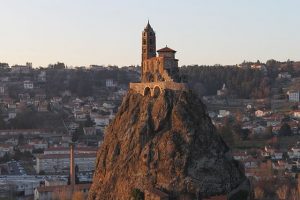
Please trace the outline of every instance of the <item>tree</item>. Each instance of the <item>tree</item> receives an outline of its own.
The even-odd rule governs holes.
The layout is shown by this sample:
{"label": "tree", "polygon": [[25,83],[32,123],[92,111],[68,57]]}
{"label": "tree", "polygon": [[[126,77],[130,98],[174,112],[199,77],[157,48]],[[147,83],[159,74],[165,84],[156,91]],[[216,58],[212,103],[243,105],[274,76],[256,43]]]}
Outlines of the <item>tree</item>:
{"label": "tree", "polygon": [[144,193],[139,189],[136,188],[132,190],[131,194],[132,200],[144,200]]}
{"label": "tree", "polygon": [[81,123],[79,126],[72,135],[72,141],[75,142],[80,138],[80,135],[81,137],[84,133],[83,130],[83,126]]}
{"label": "tree", "polygon": [[18,137],[18,145],[24,145],[25,143],[25,138],[23,134],[19,134]]}
{"label": "tree", "polygon": [[6,129],[6,124],[3,118],[2,113],[1,111],[0,114],[0,129]]}
{"label": "tree", "polygon": [[4,163],[8,162],[11,158],[10,154],[9,153],[5,153],[3,157],[0,157],[0,163]]}
{"label": "tree", "polygon": [[290,199],[293,200],[300,200],[300,195],[298,191],[296,191],[298,190],[294,188],[292,189],[291,190],[290,195]]}
{"label": "tree", "polygon": [[55,64],[50,64],[49,63],[48,68],[55,69],[65,69],[66,67],[64,63],[58,62]]}
{"label": "tree", "polygon": [[75,191],[77,192],[74,192],[72,196],[72,200],[85,200],[85,196],[83,192],[79,191]]}
{"label": "tree", "polygon": [[250,133],[250,130],[248,129],[243,128],[245,129],[241,129],[241,136],[242,140],[247,140]]}
{"label": "tree", "polygon": [[283,185],[279,187],[276,191],[276,193],[279,199],[282,200],[286,200],[287,198],[289,189],[287,185]]}
{"label": "tree", "polygon": [[41,170],[39,173],[39,175],[45,175],[46,174],[44,170]]}
{"label": "tree", "polygon": [[279,131],[279,135],[282,136],[288,136],[292,135],[292,131],[290,126],[288,125],[290,124],[284,123],[283,124],[281,127]]}
{"label": "tree", "polygon": [[268,126],[265,130],[263,134],[263,136],[265,139],[269,139],[272,138],[273,133],[272,130],[272,126]]}
{"label": "tree", "polygon": [[261,188],[257,186],[257,187],[254,188],[254,195],[256,200],[261,200],[264,196],[264,190]]}
{"label": "tree", "polygon": [[89,114],[87,117],[87,119],[85,123],[85,127],[91,127],[95,125],[95,124],[92,120]]}

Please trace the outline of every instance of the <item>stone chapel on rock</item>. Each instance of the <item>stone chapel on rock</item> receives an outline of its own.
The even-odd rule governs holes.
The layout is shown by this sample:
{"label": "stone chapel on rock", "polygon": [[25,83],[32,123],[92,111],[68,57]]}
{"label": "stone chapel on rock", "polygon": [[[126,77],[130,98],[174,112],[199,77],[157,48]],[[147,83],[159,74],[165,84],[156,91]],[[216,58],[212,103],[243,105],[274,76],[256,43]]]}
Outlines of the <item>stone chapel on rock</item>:
{"label": "stone chapel on rock", "polygon": [[141,83],[130,83],[130,88],[141,94],[145,96],[149,95],[154,97],[159,95],[161,93],[166,89],[175,90],[187,90],[186,84],[182,83],[179,74],[178,63],[178,59],[175,58],[176,51],[168,47],[167,46],[157,51],[159,55],[156,55],[156,38],[155,33],[148,20],[148,22],[142,33],[142,62],[141,64],[142,68],[141,79]]}

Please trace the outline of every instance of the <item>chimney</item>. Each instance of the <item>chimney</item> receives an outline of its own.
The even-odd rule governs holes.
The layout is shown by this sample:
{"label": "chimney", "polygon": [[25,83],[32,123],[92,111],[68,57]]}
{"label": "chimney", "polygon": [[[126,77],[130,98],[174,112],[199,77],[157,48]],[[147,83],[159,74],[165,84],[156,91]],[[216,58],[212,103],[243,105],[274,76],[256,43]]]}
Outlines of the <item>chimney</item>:
{"label": "chimney", "polygon": [[70,144],[70,184],[73,188],[75,185],[75,165],[74,152],[74,148],[75,144],[73,142],[71,143]]}

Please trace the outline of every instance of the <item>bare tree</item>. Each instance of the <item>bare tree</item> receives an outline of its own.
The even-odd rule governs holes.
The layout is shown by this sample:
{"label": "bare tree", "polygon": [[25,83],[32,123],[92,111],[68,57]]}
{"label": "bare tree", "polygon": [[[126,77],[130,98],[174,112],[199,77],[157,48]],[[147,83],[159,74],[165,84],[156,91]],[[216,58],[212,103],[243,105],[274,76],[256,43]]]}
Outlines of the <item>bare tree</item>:
{"label": "bare tree", "polygon": [[254,192],[255,198],[257,200],[261,200],[264,196],[264,191],[260,186],[259,188],[258,186],[254,188]]}
{"label": "bare tree", "polygon": [[72,200],[85,200],[85,196],[83,192],[79,191],[77,191],[73,193]]}
{"label": "bare tree", "polygon": [[291,188],[290,196],[290,200],[300,200],[300,198],[299,193],[297,189],[293,188],[292,190]]}
{"label": "bare tree", "polygon": [[288,191],[289,189],[287,185],[283,185],[279,187],[276,191],[277,197],[278,195],[279,200],[286,200],[288,195]]}

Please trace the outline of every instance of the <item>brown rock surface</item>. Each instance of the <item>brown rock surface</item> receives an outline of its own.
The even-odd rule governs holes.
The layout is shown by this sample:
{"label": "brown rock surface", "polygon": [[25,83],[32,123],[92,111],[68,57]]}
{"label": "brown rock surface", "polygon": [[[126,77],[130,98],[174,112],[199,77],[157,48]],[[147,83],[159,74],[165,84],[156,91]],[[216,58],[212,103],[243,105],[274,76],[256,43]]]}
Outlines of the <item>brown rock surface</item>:
{"label": "brown rock surface", "polygon": [[129,200],[132,189],[137,188],[143,191],[153,188],[158,189],[168,194],[173,199],[178,199],[182,196],[188,196],[192,199],[200,199],[200,196],[205,197],[223,194],[228,194],[239,187],[246,180],[237,163],[229,154],[227,146],[216,132],[215,128],[207,114],[203,103],[194,95],[190,92],[178,92],[167,90],[156,98],[141,95],[130,90],[124,98],[121,106],[114,120],[107,129],[104,141],[97,155],[96,168],[92,186],[89,193],[89,199],[113,200],[124,199]]}

